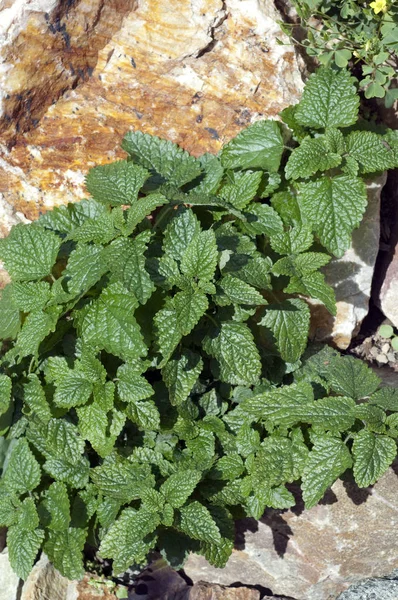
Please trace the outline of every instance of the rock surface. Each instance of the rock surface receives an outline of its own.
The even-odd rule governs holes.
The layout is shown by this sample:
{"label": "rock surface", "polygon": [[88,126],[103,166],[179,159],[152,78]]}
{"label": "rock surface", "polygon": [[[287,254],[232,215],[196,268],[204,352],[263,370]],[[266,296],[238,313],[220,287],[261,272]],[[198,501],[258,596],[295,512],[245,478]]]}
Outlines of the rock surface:
{"label": "rock surface", "polygon": [[398,328],[398,244],[397,244],[390,263],[387,268],[386,274],[384,280],[380,293],[380,302],[381,308],[385,316],[390,320],[394,327]]}
{"label": "rock surface", "polygon": [[369,579],[351,587],[345,592],[338,596],[337,600],[397,600],[398,596],[398,578],[394,578],[379,578]]}
{"label": "rock surface", "polygon": [[276,22],[280,16],[271,0],[157,0],[62,0],[8,1],[0,3],[0,22],[4,31],[0,47],[2,103],[0,119],[0,130],[3,143],[0,160],[0,192],[3,196],[2,209],[10,221],[19,213],[30,219],[36,218],[41,210],[82,197],[84,193],[83,175],[90,166],[106,162],[125,155],[118,147],[125,132],[132,128],[172,139],[194,154],[219,150],[222,144],[249,123],[265,116],[274,118],[287,104],[298,102],[303,86],[293,47],[276,45],[276,37],[285,39]]}
{"label": "rock surface", "polygon": [[16,600],[19,587],[19,579],[12,570],[9,561],[8,554],[8,550],[6,549],[0,553],[0,600]]}
{"label": "rock surface", "polygon": [[18,600],[78,600],[78,596],[76,582],[70,582],[57,571],[49,561],[45,554],[42,554],[39,560],[33,568],[28,578],[23,585],[22,592]]}
{"label": "rock surface", "polygon": [[398,478],[392,467],[373,487],[361,490],[350,480],[336,482],[318,506],[304,511],[300,501],[294,509],[287,511],[268,510],[259,522],[248,518],[240,523],[237,539],[237,547],[224,570],[212,568],[203,557],[191,555],[184,571],[193,581],[206,580],[226,585],[239,582],[243,584],[255,583],[271,590],[275,594],[291,596],[299,600],[333,600],[351,585],[367,577],[387,575],[398,567],[398,552],[396,540],[396,528],[398,524]]}
{"label": "rock surface", "polygon": [[[368,206],[360,227],[353,232],[352,244],[341,259],[333,259],[324,270],[328,283],[334,288],[337,302],[337,313],[336,317],[331,316],[322,304],[313,302],[310,337],[315,341],[332,341],[335,346],[341,349],[346,349],[357,332],[363,320],[368,313],[374,269],[379,249],[380,225],[380,200],[381,192],[386,180],[386,175],[384,174],[368,184]],[[398,303],[395,301],[395,310],[398,311]]]}

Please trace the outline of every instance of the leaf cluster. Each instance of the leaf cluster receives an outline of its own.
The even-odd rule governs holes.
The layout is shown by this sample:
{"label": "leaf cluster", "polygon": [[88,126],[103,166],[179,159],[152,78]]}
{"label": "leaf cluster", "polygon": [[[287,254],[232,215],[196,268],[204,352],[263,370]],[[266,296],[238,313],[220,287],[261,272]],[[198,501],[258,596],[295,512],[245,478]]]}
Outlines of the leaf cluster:
{"label": "leaf cluster", "polygon": [[320,270],[330,259],[328,251],[340,257],[349,244],[352,229],[359,224],[366,206],[365,175],[397,165],[395,140],[352,127],[357,119],[358,99],[351,75],[323,69],[310,78],[300,104],[281,113],[286,125],[268,120],[254,123],[225,145],[218,156],[193,157],[171,142],[138,132],[127,133],[122,144],[129,158],[93,168],[87,175],[88,199],[49,211],[33,224],[16,226],[0,244],[0,256],[12,278],[0,299],[0,333],[4,343],[0,371],[0,427],[1,437],[0,525],[7,526],[10,561],[16,572],[25,579],[41,547],[64,576],[77,579],[83,574],[83,551],[86,544],[96,547],[101,557],[112,560],[115,574],[144,561],[155,547],[174,566],[181,565],[190,551],[202,553],[210,563],[222,568],[233,549],[234,519],[243,513],[259,518],[266,507],[287,508],[296,502],[286,485],[300,479],[307,508],[314,505],[338,476],[353,465],[356,480],[361,487],[371,485],[388,467],[396,453],[398,399],[395,390],[378,389],[380,380],[360,362],[327,349],[305,356],[311,314],[305,298],[316,298],[334,313],[334,295]]}

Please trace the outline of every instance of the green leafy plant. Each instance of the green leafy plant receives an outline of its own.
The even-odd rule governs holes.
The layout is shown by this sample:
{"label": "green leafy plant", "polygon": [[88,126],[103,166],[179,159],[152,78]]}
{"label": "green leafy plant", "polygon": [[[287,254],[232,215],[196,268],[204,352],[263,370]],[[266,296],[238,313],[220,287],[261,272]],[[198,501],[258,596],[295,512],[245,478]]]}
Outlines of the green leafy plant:
{"label": "green leafy plant", "polygon": [[292,39],[294,43],[302,45],[309,56],[316,57],[322,65],[338,68],[346,68],[349,62],[361,65],[362,75],[360,86],[363,90],[366,98],[385,98],[385,105],[390,108],[398,98],[397,76],[398,70],[398,6],[391,0],[376,0],[372,2],[356,0],[291,0],[296,9],[302,26],[307,34],[303,41],[296,39],[293,24],[281,23],[282,28]]}
{"label": "green leafy plant", "polygon": [[335,310],[334,292],[319,269],[331,259],[327,251],[340,257],[349,245],[352,230],[359,225],[367,203],[364,175],[397,165],[397,146],[391,137],[355,129],[359,102],[353,80],[348,73],[323,69],[310,78],[301,102],[281,113],[286,124],[265,120],[253,124],[224,146],[218,157],[208,154],[194,158],[173,143],[138,132],[128,132],[122,145],[129,159],[92,168],[86,181],[91,198],[51,210],[30,225],[16,225],[0,244],[0,256],[12,278],[0,299],[0,328],[3,345],[0,380],[0,429],[5,439],[3,473],[0,485],[0,524],[8,527],[7,543],[12,567],[25,579],[41,547],[58,569],[69,578],[82,577],[84,544],[95,546],[103,558],[112,559],[115,574],[144,561],[150,551],[156,547],[173,566],[181,565],[189,551],[201,552],[215,566],[224,566],[233,548],[234,518],[243,513],[259,518],[266,507],[287,508],[296,502],[286,483],[300,480],[307,508],[315,505],[335,479],[352,466],[358,485],[369,486],[386,470],[396,454],[398,391],[379,388],[379,379],[359,361],[328,349],[304,354],[311,319],[306,297],[323,302],[332,314]]}
{"label": "green leafy plant", "polygon": [[378,333],[382,338],[389,339],[393,350],[396,351],[398,350],[398,337],[394,332],[393,326],[386,324],[379,326]]}

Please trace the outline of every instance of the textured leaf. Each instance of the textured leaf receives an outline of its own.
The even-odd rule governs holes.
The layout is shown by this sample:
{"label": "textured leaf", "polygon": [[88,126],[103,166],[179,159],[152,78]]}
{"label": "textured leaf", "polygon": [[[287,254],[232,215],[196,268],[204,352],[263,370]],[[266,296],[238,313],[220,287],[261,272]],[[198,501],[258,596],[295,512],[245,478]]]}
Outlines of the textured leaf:
{"label": "textured leaf", "polygon": [[109,413],[101,407],[99,403],[94,401],[76,410],[79,420],[78,428],[82,438],[89,441],[91,445],[98,454],[103,457],[107,456],[111,451],[120,432],[124,425],[126,418],[124,414],[114,411]]}
{"label": "textured leaf", "polygon": [[[95,219],[87,219],[81,226],[74,229],[67,238],[68,241],[72,240],[83,243],[92,242],[105,244],[118,235],[120,227],[124,225],[124,221],[123,216],[119,223],[117,216],[118,213],[116,210],[113,212],[105,212]],[[122,209],[117,210],[122,211]]]}
{"label": "textured leaf", "polygon": [[184,470],[171,475],[160,487],[160,491],[168,503],[174,508],[179,508],[183,506],[198,484],[201,478],[201,473],[193,470]]}
{"label": "textured leaf", "polygon": [[115,562],[114,567],[114,573],[124,572],[131,564],[143,562],[151,546],[144,542],[145,538],[155,530],[159,523],[159,517],[156,513],[143,509],[137,511],[132,508],[125,508],[119,517],[109,529],[102,540],[99,551],[101,556],[105,558],[113,558]]}
{"label": "textured leaf", "polygon": [[308,509],[314,506],[323,496],[325,492],[346,469],[351,467],[352,461],[350,453],[347,447],[341,440],[330,437],[320,437],[315,443],[311,451],[302,476],[302,490],[306,508]]}
{"label": "textured leaf", "polygon": [[194,188],[194,192],[201,192],[209,194],[215,194],[223,177],[224,171],[219,158],[210,153],[206,153],[199,157],[204,176],[199,185]]}
{"label": "textured leaf", "polygon": [[28,531],[32,531],[39,526],[39,518],[34,499],[30,497],[26,497],[22,503],[18,512],[18,518],[17,522],[19,528]]}
{"label": "textured leaf", "polygon": [[52,332],[55,331],[56,326],[60,312],[60,307],[50,307],[46,312],[42,311],[35,311],[29,314],[26,318],[23,325],[14,348],[11,352],[22,358],[26,356],[37,354],[40,343]]}
{"label": "textured leaf", "polygon": [[163,246],[165,254],[176,260],[181,261],[186,251],[188,246],[195,236],[199,233],[200,229],[199,223],[195,215],[192,210],[184,207],[179,207],[171,221],[169,223],[165,231]]}
{"label": "textured leaf", "polygon": [[4,289],[0,291],[1,296],[0,299],[0,339],[14,339],[18,334],[20,327],[20,312],[13,299],[12,291],[13,287],[12,285],[7,285]]}
{"label": "textured leaf", "polygon": [[367,487],[374,484],[388,468],[396,457],[397,451],[396,441],[389,437],[377,435],[365,429],[355,435],[353,446],[354,468],[354,474],[355,480],[359,487]]}
{"label": "textured leaf", "polygon": [[159,193],[153,193],[136,201],[127,211],[127,220],[126,233],[131,234],[135,230],[136,226],[140,223],[157,208],[167,203],[168,201],[166,197]]}
{"label": "textured leaf", "polygon": [[[289,284],[284,290],[287,293],[291,294],[296,293],[320,300],[332,315],[336,315],[336,300],[334,291],[332,287],[326,283],[324,274],[317,272],[312,272],[314,273],[305,274],[298,277],[296,276],[291,277]],[[311,255],[316,253],[307,253]]]}
{"label": "textured leaf", "polygon": [[14,281],[31,281],[43,278],[50,274],[53,266],[56,260],[61,243],[61,239],[54,233],[47,230],[35,223],[30,225],[21,224],[17,225],[12,228],[8,237],[4,239],[0,240],[0,259],[4,261],[5,267]]}
{"label": "textured leaf", "polygon": [[53,564],[55,568],[59,570],[63,575],[69,579],[80,579],[84,576],[83,555],[83,550],[86,540],[87,534],[84,529],[73,528],[69,528],[61,531],[50,531],[48,539],[45,544],[44,549],[50,560]]}
{"label": "textured leaf", "polygon": [[306,225],[296,225],[288,230],[272,236],[270,239],[271,247],[280,254],[285,255],[295,254],[297,253],[304,252],[313,244],[313,237],[310,228]]}
{"label": "textured leaf", "polygon": [[333,177],[326,177],[304,184],[299,188],[299,201],[305,215],[312,224],[323,245],[337,257],[341,257],[350,244],[352,230],[359,226],[367,204],[366,186],[361,179],[343,175]]}
{"label": "textured leaf", "polygon": [[38,417],[43,423],[47,423],[52,417],[50,406],[45,395],[44,389],[37,375],[31,373],[28,378],[28,383],[24,384],[23,388],[24,390],[24,399],[30,410],[30,415]]}
{"label": "textured leaf", "polygon": [[12,449],[4,476],[4,482],[7,489],[14,492],[21,494],[32,491],[39,485],[41,477],[40,467],[31,450],[26,439],[22,438],[16,442]]}
{"label": "textured leaf", "polygon": [[193,278],[209,280],[213,278],[217,264],[218,254],[215,236],[213,230],[208,230],[197,233],[192,239],[186,249],[181,262],[181,270],[183,274]]}
{"label": "textured leaf", "polygon": [[0,415],[1,415],[7,412],[9,408],[11,400],[11,395],[12,383],[10,378],[6,375],[0,374]]}
{"label": "textured leaf", "polygon": [[230,302],[234,304],[255,305],[255,306],[268,304],[267,302],[260,293],[253,287],[247,283],[231,275],[227,274],[223,278],[219,280],[219,285],[223,292]]}
{"label": "textured leaf", "polygon": [[82,456],[77,462],[69,463],[65,458],[53,458],[47,459],[43,467],[45,471],[51,475],[55,480],[67,483],[76,489],[83,488],[87,485],[89,477],[90,466],[88,460]]}
{"label": "textured leaf", "polygon": [[21,505],[21,504],[15,493],[8,492],[3,486],[0,490],[0,527],[9,527],[17,522],[18,518],[18,509]]}
{"label": "textured leaf", "polygon": [[12,286],[12,298],[15,305],[20,310],[26,313],[36,310],[39,310],[45,306],[51,298],[50,287],[49,283],[42,281],[38,282],[15,282]]}
{"label": "textured leaf", "polygon": [[108,210],[105,205],[91,198],[89,199],[84,199],[76,203],[71,203],[54,208],[39,217],[38,223],[45,227],[64,234],[70,234],[74,229],[79,227],[89,219],[94,220],[98,218]]}
{"label": "textured leaf", "polygon": [[44,538],[44,532],[39,529],[31,531],[27,531],[23,529],[18,524],[10,527],[7,534],[7,539],[8,553],[11,566],[13,570],[21,579],[26,580],[33,566],[34,561]]}
{"label": "textured leaf", "polygon": [[160,416],[158,408],[152,400],[147,401],[138,401],[128,405],[125,411],[130,420],[137,424],[138,428],[142,430],[155,430],[159,429],[160,423]]}
{"label": "textured leaf", "polygon": [[204,350],[218,361],[220,369],[220,379],[225,382],[235,385],[250,385],[255,384],[261,373],[261,364],[259,354],[250,329],[243,323],[231,322],[223,322],[213,338],[207,338],[204,342]]}
{"label": "textured leaf", "polygon": [[264,486],[268,487],[282,484],[286,482],[292,482],[300,477],[306,462],[308,453],[307,447],[303,443],[299,446],[293,444],[290,439],[275,437],[268,437],[262,443],[256,455],[252,476],[254,483],[254,489],[260,486]]}
{"label": "textured leaf", "polygon": [[217,543],[221,542],[221,537],[220,532],[208,509],[202,504],[196,501],[194,501],[180,509],[180,521],[179,525],[182,531],[194,539],[210,543]]}
{"label": "textured leaf", "polygon": [[250,285],[259,289],[270,289],[270,274],[272,263],[270,259],[259,255],[251,257],[246,255],[242,255],[234,254],[227,263],[223,271],[225,273],[230,273]]}
{"label": "textured leaf", "polygon": [[108,257],[110,258],[113,281],[120,281],[126,289],[132,291],[141,304],[145,304],[152,294],[155,287],[148,273],[145,268],[145,252],[151,236],[150,232],[144,231],[133,239],[120,238],[116,240],[110,245]]}
{"label": "textured leaf", "polygon": [[49,523],[48,525],[49,529],[56,531],[68,530],[70,519],[70,504],[66,484],[59,482],[54,482],[49,487],[45,495],[44,504],[45,508],[49,515]]}
{"label": "textured leaf", "polygon": [[328,68],[320,68],[317,72],[311,75],[306,84],[302,98],[295,110],[295,118],[299,124],[317,129],[329,127],[348,127],[356,122],[359,104],[359,97],[354,86],[355,80],[347,70],[334,71]]}
{"label": "textured leaf", "polygon": [[314,397],[312,388],[310,384],[306,382],[300,382],[300,383],[282,387],[248,397],[241,402],[239,406],[246,414],[251,416],[255,419],[271,419],[275,424],[291,425],[300,419],[302,408],[312,401]]}
{"label": "textured leaf", "polygon": [[360,360],[350,356],[346,356],[342,357],[338,356],[332,363],[328,374],[329,384],[334,391],[358,400],[371,395],[378,387],[380,383],[380,379],[365,363]]}
{"label": "textured leaf", "polygon": [[261,168],[273,172],[278,170],[283,150],[283,141],[280,128],[277,122],[269,120],[258,121],[240,132],[239,134],[223,147],[221,154],[222,165],[226,168],[241,168],[245,169],[254,168]]}
{"label": "textured leaf", "polygon": [[381,407],[385,409],[385,410],[398,412],[398,388],[388,387],[383,387],[371,395],[368,401],[369,403],[374,404]]}
{"label": "textured leaf", "polygon": [[138,365],[133,362],[127,363],[119,367],[117,373],[119,397],[126,402],[135,402],[140,400],[144,400],[151,397],[154,393],[154,390],[145,377],[141,375],[143,369]]}
{"label": "textured leaf", "polygon": [[90,475],[92,480],[102,493],[124,502],[129,502],[134,499],[138,499],[141,495],[141,491],[147,487],[153,487],[154,483],[154,479],[151,473],[151,468],[147,465],[140,465],[134,464],[125,460],[121,460],[116,463],[107,463],[90,470]]}
{"label": "textured leaf", "polygon": [[252,203],[246,207],[244,214],[246,221],[241,223],[240,226],[243,231],[251,235],[264,235],[271,236],[283,232],[283,226],[282,221],[277,212],[270,206],[266,204]]}
{"label": "textured leaf", "polygon": [[362,173],[370,173],[378,171],[383,171],[396,167],[396,160],[394,154],[394,150],[385,143],[380,135],[369,131],[354,131],[349,134],[346,139],[348,154],[359,163]]}
{"label": "textured leaf", "polygon": [[260,324],[271,330],[276,341],[276,344],[283,360],[287,362],[295,362],[301,355],[304,351],[307,344],[310,320],[310,312],[308,306],[303,300],[297,299],[288,299],[280,304],[267,306],[266,313],[262,319]]}
{"label": "textured leaf", "polygon": [[125,289],[121,283],[114,283],[105,288],[99,298],[94,301],[84,316],[80,325],[84,342],[99,349],[103,349],[125,360],[145,355],[147,351],[140,329],[134,316],[134,312],[138,304],[136,298]]}
{"label": "textured leaf", "polygon": [[172,405],[179,405],[183,403],[189,395],[197,380],[203,368],[203,362],[200,355],[196,354],[189,350],[184,349],[181,353],[173,358],[163,367],[162,374],[163,379],[169,391],[169,400]]}
{"label": "textured leaf", "polygon": [[123,161],[119,161],[112,163],[91,168],[86,177],[86,186],[89,192],[96,200],[113,206],[133,204],[137,199],[139,190],[141,189],[149,174],[147,170],[131,162]]}
{"label": "textured leaf", "polygon": [[226,201],[238,209],[242,209],[248,205],[255,197],[262,178],[262,171],[256,171],[254,172],[244,172],[238,179],[235,175],[235,183],[224,185],[218,194]]}
{"label": "textured leaf", "polygon": [[160,175],[170,183],[179,187],[199,176],[202,170],[200,161],[189,154],[171,141],[162,139],[137,131],[130,131],[125,136],[122,143],[122,148],[129,153],[135,162],[147,169]]}
{"label": "textured leaf", "polygon": [[286,179],[296,179],[308,177],[319,171],[324,171],[336,167],[341,163],[342,159],[339,154],[330,151],[327,142],[323,137],[315,138],[306,137],[301,143],[300,146],[294,149],[290,155],[285,168]]}
{"label": "textured leaf", "polygon": [[71,464],[77,464],[80,460],[85,446],[84,441],[79,435],[77,428],[71,423],[63,419],[54,419],[49,420],[47,431],[46,450],[55,458],[61,458]]}
{"label": "textured leaf", "polygon": [[225,507],[209,505],[209,511],[221,534],[221,541],[216,543],[212,543],[201,541],[200,546],[200,552],[210,564],[218,568],[223,568],[227,563],[232,553],[235,537],[235,531],[234,522],[231,515]]}
{"label": "textured leaf", "polygon": [[93,391],[93,385],[85,373],[73,370],[70,370],[66,376],[65,376],[57,383],[54,396],[54,403],[61,408],[69,408],[85,404],[90,398]]}
{"label": "textured leaf", "polygon": [[105,259],[105,255],[103,247],[99,245],[78,244],[75,250],[71,252],[66,268],[63,273],[63,279],[67,291],[71,294],[75,295],[84,293],[97,283],[107,270],[107,265]]}

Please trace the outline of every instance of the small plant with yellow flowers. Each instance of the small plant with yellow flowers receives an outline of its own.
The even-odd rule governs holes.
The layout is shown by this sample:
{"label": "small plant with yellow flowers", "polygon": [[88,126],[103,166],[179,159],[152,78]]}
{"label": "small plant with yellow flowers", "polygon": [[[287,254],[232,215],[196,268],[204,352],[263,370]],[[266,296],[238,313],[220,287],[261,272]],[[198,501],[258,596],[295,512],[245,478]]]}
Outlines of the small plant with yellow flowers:
{"label": "small plant with yellow flowers", "polygon": [[398,98],[398,4],[390,0],[373,0],[372,2],[355,0],[292,0],[306,34],[306,38],[302,42],[295,38],[293,24],[282,23],[282,29],[287,33],[294,43],[302,45],[309,56],[315,57],[321,64],[337,69],[346,68],[349,63],[354,67],[358,65],[362,70],[362,78],[360,78],[360,86],[366,98],[383,98],[386,106],[391,107]]}

